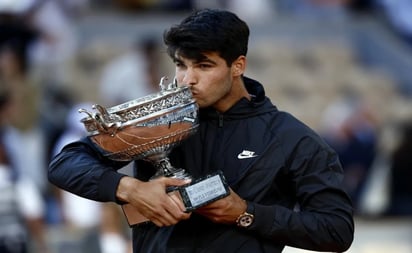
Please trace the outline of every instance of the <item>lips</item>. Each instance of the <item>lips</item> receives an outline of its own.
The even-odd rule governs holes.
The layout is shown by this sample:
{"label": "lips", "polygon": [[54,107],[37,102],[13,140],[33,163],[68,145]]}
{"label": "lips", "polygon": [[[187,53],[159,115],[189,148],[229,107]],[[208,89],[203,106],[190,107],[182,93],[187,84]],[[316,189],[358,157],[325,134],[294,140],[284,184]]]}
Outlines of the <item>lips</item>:
{"label": "lips", "polygon": [[196,96],[198,93],[195,89],[191,88],[191,92],[193,96]]}

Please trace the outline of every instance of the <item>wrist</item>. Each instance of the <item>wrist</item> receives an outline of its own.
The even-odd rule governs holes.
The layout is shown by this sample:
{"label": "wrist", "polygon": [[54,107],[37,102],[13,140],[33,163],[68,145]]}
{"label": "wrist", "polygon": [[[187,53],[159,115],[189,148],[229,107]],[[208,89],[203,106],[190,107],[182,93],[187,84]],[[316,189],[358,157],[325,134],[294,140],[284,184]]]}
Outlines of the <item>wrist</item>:
{"label": "wrist", "polygon": [[132,193],[132,189],[136,187],[136,181],[138,181],[138,180],[132,177],[128,176],[125,176],[120,179],[116,192],[116,197],[121,201],[127,203],[129,203],[129,195],[131,191]]}

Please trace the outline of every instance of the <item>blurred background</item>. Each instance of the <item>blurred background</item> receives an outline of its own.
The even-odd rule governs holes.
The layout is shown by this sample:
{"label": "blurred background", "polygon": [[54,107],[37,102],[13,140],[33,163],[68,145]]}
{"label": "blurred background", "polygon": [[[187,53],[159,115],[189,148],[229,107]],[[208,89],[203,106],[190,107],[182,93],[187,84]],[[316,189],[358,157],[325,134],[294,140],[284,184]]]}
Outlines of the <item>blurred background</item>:
{"label": "blurred background", "polygon": [[[123,253],[130,252],[130,231],[120,209],[115,205],[86,200],[55,188],[47,182],[47,167],[51,157],[59,151],[64,144],[85,134],[79,120],[84,116],[76,112],[80,108],[90,109],[93,103],[111,106],[157,91],[161,76],[173,77],[174,65],[167,57],[162,42],[163,31],[173,24],[177,23],[193,9],[206,8],[221,8],[233,11],[248,23],[251,30],[248,68],[246,75],[262,82],[265,86],[267,94],[278,108],[290,112],[317,131],[339,153],[345,172],[345,185],[354,202],[356,219],[355,241],[349,252],[359,253],[382,252],[412,253],[412,185],[409,181],[412,177],[412,0],[203,0],[0,0],[0,246],[0,252],[16,252],[5,250],[28,246],[32,253]],[[285,252],[308,252],[288,247]]]}

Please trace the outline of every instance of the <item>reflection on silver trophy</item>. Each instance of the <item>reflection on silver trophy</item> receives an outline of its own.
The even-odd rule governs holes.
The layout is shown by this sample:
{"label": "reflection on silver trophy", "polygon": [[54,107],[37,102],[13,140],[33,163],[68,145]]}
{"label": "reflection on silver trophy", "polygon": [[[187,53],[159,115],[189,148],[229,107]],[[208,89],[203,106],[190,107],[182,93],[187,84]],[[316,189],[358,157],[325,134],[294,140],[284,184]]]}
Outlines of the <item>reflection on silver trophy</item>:
{"label": "reflection on silver trophy", "polygon": [[[103,154],[110,159],[120,161],[130,161],[140,159],[148,160],[155,166],[156,172],[152,179],[163,176],[185,179],[191,177],[183,169],[173,167],[168,158],[170,151],[188,137],[195,133],[199,125],[198,116],[198,107],[188,86],[178,86],[176,80],[168,84],[164,82],[168,79],[164,76],[159,83],[160,91],[113,107],[107,108],[97,104],[92,107],[97,112],[93,113],[81,108],[78,112],[87,113],[86,117],[81,120],[85,127],[91,140],[103,150]],[[223,175],[220,173],[214,176],[209,175],[203,180],[195,180],[190,186],[192,195],[187,194],[185,187],[179,187],[179,192],[188,210],[195,209],[190,200],[196,198],[196,204],[200,196],[195,193],[196,185],[204,184],[208,181],[214,182],[208,189],[214,185],[213,196],[209,196],[202,191],[203,200],[196,207],[227,195],[228,191]],[[129,225],[133,225],[148,221],[148,219],[139,213],[136,208],[128,203],[122,206]],[[216,177],[220,180],[210,180]]]}

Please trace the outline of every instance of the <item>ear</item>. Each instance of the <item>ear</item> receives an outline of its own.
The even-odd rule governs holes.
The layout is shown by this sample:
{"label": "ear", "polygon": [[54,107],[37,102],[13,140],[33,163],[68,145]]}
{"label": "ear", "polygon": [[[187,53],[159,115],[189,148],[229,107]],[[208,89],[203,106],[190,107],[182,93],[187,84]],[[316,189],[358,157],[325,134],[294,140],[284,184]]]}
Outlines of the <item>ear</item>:
{"label": "ear", "polygon": [[232,76],[240,76],[245,72],[246,66],[246,57],[242,55],[243,56],[240,56],[233,62],[231,67],[232,71]]}

